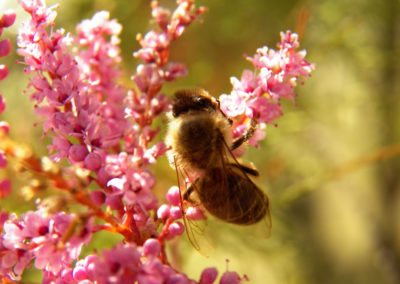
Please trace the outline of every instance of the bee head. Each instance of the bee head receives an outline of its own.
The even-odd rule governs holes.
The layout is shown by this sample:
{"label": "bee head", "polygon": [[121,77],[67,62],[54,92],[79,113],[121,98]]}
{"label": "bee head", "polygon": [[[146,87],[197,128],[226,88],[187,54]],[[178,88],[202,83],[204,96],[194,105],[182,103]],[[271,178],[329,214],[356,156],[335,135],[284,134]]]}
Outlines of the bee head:
{"label": "bee head", "polygon": [[194,111],[215,112],[218,108],[218,104],[217,100],[210,95],[203,89],[198,88],[196,89],[185,89],[177,91],[174,95],[172,107],[172,114],[175,118],[190,111]]}

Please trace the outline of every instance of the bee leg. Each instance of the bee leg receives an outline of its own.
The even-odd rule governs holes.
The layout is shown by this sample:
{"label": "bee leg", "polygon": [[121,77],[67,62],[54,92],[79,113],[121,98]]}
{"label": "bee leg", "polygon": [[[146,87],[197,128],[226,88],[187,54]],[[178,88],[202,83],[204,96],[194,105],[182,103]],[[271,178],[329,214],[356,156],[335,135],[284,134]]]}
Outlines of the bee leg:
{"label": "bee leg", "polygon": [[255,176],[259,176],[259,174],[258,170],[253,167],[251,167],[241,164],[234,163],[230,163],[230,167],[231,166],[238,168],[248,174],[257,177]]}
{"label": "bee leg", "polygon": [[257,123],[258,122],[254,119],[252,119],[250,127],[244,135],[234,140],[231,146],[231,150],[234,150],[239,147],[245,142],[249,140],[253,135],[256,129]]}

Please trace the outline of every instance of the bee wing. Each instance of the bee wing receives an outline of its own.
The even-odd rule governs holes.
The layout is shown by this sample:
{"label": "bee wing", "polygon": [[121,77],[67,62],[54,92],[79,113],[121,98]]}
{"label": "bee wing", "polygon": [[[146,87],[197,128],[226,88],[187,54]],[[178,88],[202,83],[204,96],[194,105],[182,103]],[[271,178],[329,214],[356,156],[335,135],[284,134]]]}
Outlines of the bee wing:
{"label": "bee wing", "polygon": [[204,256],[208,256],[207,251],[211,251],[212,246],[210,246],[209,242],[203,237],[205,229],[207,224],[205,219],[201,220],[193,220],[188,217],[186,211],[188,207],[199,208],[201,204],[190,199],[190,195],[198,190],[196,182],[189,179],[192,178],[183,168],[176,164],[176,160],[174,157],[174,161],[178,184],[180,195],[180,206],[182,214],[182,218],[184,223],[186,234],[191,245]]}

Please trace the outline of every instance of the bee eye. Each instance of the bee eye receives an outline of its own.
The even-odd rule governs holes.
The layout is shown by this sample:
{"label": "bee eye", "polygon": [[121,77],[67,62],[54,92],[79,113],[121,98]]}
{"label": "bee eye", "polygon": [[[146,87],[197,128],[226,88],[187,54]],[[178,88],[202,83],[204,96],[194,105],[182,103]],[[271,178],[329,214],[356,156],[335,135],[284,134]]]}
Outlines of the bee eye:
{"label": "bee eye", "polygon": [[212,103],[211,102],[208,98],[199,97],[196,99],[196,103],[199,107],[203,108],[207,108],[212,107]]}
{"label": "bee eye", "polygon": [[206,104],[206,99],[202,97],[197,97],[196,100],[198,104],[203,104],[201,105]]}

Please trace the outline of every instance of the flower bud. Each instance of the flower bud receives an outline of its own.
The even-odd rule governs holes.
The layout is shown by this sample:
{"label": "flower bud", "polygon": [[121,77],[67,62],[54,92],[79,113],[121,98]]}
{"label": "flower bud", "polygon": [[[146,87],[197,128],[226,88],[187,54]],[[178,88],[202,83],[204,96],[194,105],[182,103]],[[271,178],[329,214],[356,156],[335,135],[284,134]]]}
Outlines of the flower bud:
{"label": "flower bud", "polygon": [[180,189],[176,186],[172,186],[168,191],[166,196],[168,201],[169,201],[171,205],[178,206],[180,205]]}
{"label": "flower bud", "polygon": [[91,192],[90,195],[91,200],[97,205],[99,206],[103,205],[106,199],[105,193],[99,190],[93,192]]}
{"label": "flower bud", "polygon": [[95,171],[99,169],[101,167],[102,163],[101,157],[97,153],[91,152],[85,157],[84,162],[86,168],[90,170]]}
{"label": "flower bud", "polygon": [[223,275],[220,280],[220,284],[238,284],[242,281],[241,280],[239,276],[236,272],[230,271],[226,271]]}
{"label": "flower bud", "polygon": [[172,237],[171,238],[182,234],[184,231],[184,227],[182,223],[180,222],[175,222],[171,224],[170,224],[169,228],[168,226],[169,237]]}
{"label": "flower bud", "polygon": [[12,10],[9,10],[5,11],[1,19],[0,20],[0,27],[6,27],[4,28],[11,26],[15,21],[16,17],[16,13]]}
{"label": "flower bud", "polygon": [[81,145],[72,145],[69,149],[68,153],[69,157],[72,162],[80,162],[84,160],[88,153],[87,149],[85,146]]}
{"label": "flower bud", "polygon": [[187,218],[191,220],[201,220],[206,219],[206,217],[201,209],[197,207],[188,207],[185,213],[186,213]]}
{"label": "flower bud", "polygon": [[170,206],[166,204],[162,204],[158,209],[157,212],[157,217],[160,219],[165,219],[169,217],[170,211]]}
{"label": "flower bud", "polygon": [[7,39],[0,41],[0,57],[2,57],[6,56],[10,53],[11,49],[11,44],[9,40]]}
{"label": "flower bud", "polygon": [[180,207],[176,206],[172,206],[170,209],[170,215],[174,220],[182,218],[182,211]]}
{"label": "flower bud", "polygon": [[2,64],[0,64],[0,81],[4,79],[8,76],[8,67]]}
{"label": "flower bud", "polygon": [[155,257],[159,255],[161,251],[161,247],[160,242],[156,239],[151,239],[153,238],[146,240],[144,244],[143,245],[143,254],[146,256],[151,256]]}
{"label": "flower bud", "polygon": [[211,268],[207,268],[202,271],[201,276],[199,282],[199,284],[212,284],[216,280],[218,273],[217,269],[213,267],[209,267]]}

